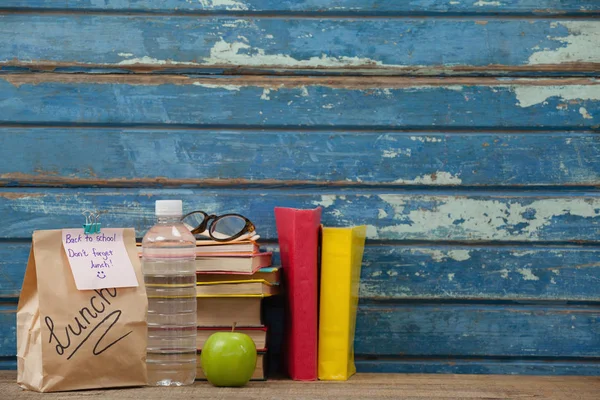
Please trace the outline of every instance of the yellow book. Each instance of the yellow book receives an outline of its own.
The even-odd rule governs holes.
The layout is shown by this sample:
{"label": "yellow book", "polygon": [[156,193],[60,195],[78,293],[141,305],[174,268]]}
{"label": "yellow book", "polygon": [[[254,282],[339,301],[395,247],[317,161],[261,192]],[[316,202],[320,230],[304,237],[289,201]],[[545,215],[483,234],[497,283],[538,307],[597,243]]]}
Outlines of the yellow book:
{"label": "yellow book", "polygon": [[366,235],[366,226],[357,226],[344,228],[323,228],[322,235],[320,300],[318,353],[318,376],[320,380],[346,380],[356,372],[354,360],[354,341],[359,290],[360,273]]}

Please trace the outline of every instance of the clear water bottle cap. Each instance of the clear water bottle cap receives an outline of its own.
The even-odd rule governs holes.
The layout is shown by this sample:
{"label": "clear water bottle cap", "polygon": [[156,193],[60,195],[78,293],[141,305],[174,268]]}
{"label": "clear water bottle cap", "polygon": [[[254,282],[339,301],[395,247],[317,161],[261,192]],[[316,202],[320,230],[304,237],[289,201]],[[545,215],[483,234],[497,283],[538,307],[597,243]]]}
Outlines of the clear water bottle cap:
{"label": "clear water bottle cap", "polygon": [[155,212],[156,216],[182,216],[183,212],[182,201],[180,200],[157,200],[155,204]]}

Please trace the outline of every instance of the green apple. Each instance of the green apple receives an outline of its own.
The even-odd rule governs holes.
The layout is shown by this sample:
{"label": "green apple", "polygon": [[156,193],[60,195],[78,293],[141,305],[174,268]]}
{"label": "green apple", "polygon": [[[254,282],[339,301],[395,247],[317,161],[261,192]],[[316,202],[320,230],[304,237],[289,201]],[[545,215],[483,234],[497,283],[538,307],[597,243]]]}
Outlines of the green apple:
{"label": "green apple", "polygon": [[257,357],[257,353],[255,344],[251,338],[246,334],[235,332],[216,332],[209,337],[205,343],[201,351],[201,364],[204,374],[209,382],[216,386],[223,387],[238,387],[246,385],[252,376],[256,367]]}

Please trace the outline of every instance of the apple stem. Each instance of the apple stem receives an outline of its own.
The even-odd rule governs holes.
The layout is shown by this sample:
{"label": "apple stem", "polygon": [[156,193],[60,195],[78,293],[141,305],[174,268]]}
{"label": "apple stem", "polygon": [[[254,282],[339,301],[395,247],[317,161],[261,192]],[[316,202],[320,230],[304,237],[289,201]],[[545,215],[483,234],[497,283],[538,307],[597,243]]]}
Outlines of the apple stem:
{"label": "apple stem", "polygon": [[232,326],[232,332],[234,332],[236,326],[236,322],[234,322]]}

